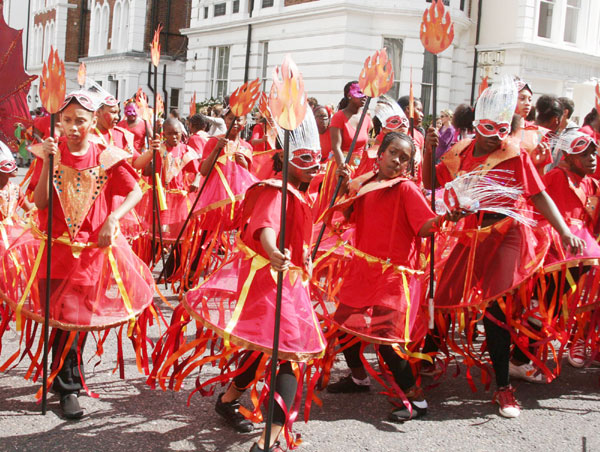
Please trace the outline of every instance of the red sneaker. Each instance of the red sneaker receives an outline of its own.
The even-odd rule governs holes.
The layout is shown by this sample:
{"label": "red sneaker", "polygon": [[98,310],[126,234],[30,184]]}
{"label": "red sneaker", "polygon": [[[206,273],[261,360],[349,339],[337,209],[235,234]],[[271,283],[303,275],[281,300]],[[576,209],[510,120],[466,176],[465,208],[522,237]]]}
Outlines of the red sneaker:
{"label": "red sneaker", "polygon": [[519,416],[521,410],[520,406],[517,401],[514,394],[515,390],[512,386],[509,385],[504,387],[500,388],[494,393],[492,401],[500,406],[499,411],[500,415],[507,418],[515,418]]}

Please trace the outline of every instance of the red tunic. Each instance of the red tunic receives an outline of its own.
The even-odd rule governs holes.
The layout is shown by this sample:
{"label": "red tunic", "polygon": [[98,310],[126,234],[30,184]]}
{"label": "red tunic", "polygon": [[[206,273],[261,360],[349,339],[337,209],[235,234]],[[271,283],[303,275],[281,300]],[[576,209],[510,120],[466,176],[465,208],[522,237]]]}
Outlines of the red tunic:
{"label": "red tunic", "polygon": [[[341,151],[345,154],[349,151],[352,141],[357,130],[349,124],[349,120],[341,109],[331,118],[330,128],[335,128],[340,129],[342,134]],[[365,148],[368,142],[368,133],[372,126],[372,119],[367,115],[363,123],[358,136],[355,147],[353,151],[351,165],[356,166],[360,163],[360,159]]]}
{"label": "red tunic", "polygon": [[[437,261],[439,280],[435,295],[437,307],[454,307],[476,304],[494,299],[521,284],[533,275],[542,264],[544,256],[550,243],[544,228],[530,228],[509,218],[503,219],[485,227],[477,228],[479,215],[471,215],[464,219],[464,228],[451,233],[456,237],[453,248],[445,255],[445,259]],[[526,200],[544,190],[544,185],[528,154],[520,151],[513,143],[506,140],[502,147],[490,154],[479,157],[473,156],[475,140],[463,140],[452,147],[442,158],[442,163],[437,166],[437,180],[442,186],[460,174],[476,170],[508,170],[512,173],[503,175],[502,184],[522,187],[523,197],[515,201],[508,198],[503,199],[507,205],[522,209],[522,213],[531,209]],[[496,178],[496,174],[488,173],[490,177]],[[475,249],[471,250],[473,243],[477,243]]]}
{"label": "red tunic", "polygon": [[150,126],[146,124],[146,121],[141,119],[134,125],[131,127],[125,119],[121,121],[116,125],[130,131],[134,136],[134,146],[136,151],[139,152],[145,147],[145,142],[147,130],[150,129]]}
{"label": "red tunic", "polygon": [[202,155],[204,147],[208,139],[205,132],[196,132],[190,136],[186,144],[191,147],[200,155]]}
{"label": "red tunic", "polygon": [[320,144],[321,148],[321,163],[323,163],[329,159],[331,151],[331,137],[329,127],[324,133],[319,135]]}

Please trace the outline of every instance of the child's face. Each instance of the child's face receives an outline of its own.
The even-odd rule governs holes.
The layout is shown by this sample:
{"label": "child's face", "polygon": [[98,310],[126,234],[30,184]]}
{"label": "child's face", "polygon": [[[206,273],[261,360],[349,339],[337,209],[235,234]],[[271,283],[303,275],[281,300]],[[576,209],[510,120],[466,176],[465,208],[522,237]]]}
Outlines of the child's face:
{"label": "child's face", "polygon": [[529,114],[531,110],[532,106],[532,93],[526,89],[524,89],[519,92],[518,98],[517,107],[515,112],[521,116],[522,118],[526,118]]}
{"label": "child's face", "polygon": [[77,145],[87,138],[87,136],[91,129],[96,126],[96,119],[95,114],[87,110],[77,103],[73,102],[64,109],[61,114],[61,123],[62,129],[69,145],[73,144]]}
{"label": "child's face", "polygon": [[97,119],[98,125],[102,128],[107,130],[115,127],[119,120],[120,114],[119,108],[117,105],[111,106],[104,105],[98,110],[97,115]]}
{"label": "child's face", "polygon": [[174,147],[178,145],[181,140],[182,134],[180,129],[170,124],[168,124],[164,129],[163,133],[167,146]]}
{"label": "child's face", "polygon": [[241,132],[244,127],[246,122],[245,117],[238,117],[236,118],[233,112],[229,111],[225,117],[224,120],[228,130],[231,124],[235,119],[235,123],[232,128],[230,134],[231,137],[235,137]]}
{"label": "child's face", "polygon": [[293,182],[297,181],[297,185],[304,183],[310,183],[319,170],[319,166],[317,165],[310,168],[300,168],[292,164],[288,164],[288,168],[290,175],[290,181]]}
{"label": "child's face", "polygon": [[584,152],[577,154],[573,154],[567,155],[565,159],[570,166],[571,170],[582,177],[586,175],[592,174],[596,171],[597,163],[597,147],[592,143]]}
{"label": "child's face", "polygon": [[411,147],[409,143],[403,139],[395,138],[388,146],[383,153],[378,156],[379,174],[380,179],[392,179],[404,175],[408,175],[411,159]]}

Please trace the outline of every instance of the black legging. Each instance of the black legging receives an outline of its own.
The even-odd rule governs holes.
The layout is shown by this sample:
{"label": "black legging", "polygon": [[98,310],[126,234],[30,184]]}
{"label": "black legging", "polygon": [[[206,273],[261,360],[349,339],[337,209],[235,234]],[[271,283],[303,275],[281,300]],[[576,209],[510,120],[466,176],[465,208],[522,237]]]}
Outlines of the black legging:
{"label": "black legging", "polygon": [[[389,368],[393,376],[395,381],[402,390],[406,391],[415,385],[415,380],[410,363],[399,356],[394,350],[392,346],[386,345],[378,345],[379,353]],[[360,342],[357,343],[347,348],[343,351],[347,364],[350,368],[362,368],[363,366],[360,356]],[[352,339],[352,335],[346,334],[340,338],[340,342],[346,342]]]}
{"label": "black legging", "polygon": [[[83,360],[78,364],[78,359],[77,348],[80,334],[87,334],[86,333],[77,333],[61,367],[52,384],[52,390],[64,397],[69,394],[78,394],[83,387],[84,371]],[[59,364],[60,358],[65,347],[70,333],[69,331],[62,330],[55,328],[56,333],[52,345],[52,358],[51,371],[54,371]],[[80,347],[80,356],[83,356],[83,348],[85,344],[85,336]]]}
{"label": "black legging", "polygon": [[[275,387],[276,391],[284,401],[287,410],[290,410],[296,394],[298,383],[292,369],[291,363],[287,361],[280,361],[279,370],[276,377]],[[233,383],[238,390],[245,390],[248,386],[256,377],[256,372],[264,354],[260,353],[245,371],[234,378]],[[277,403],[274,403],[273,424],[281,426],[285,425],[286,416],[281,406]],[[246,352],[241,360],[239,365],[241,368],[252,355],[252,352]]]}
{"label": "black legging", "polygon": [[[508,330],[498,325],[484,315],[483,322],[486,334],[487,347],[492,363],[496,378],[496,383],[498,388],[509,385],[509,366],[511,338]],[[493,302],[485,311],[501,323],[506,323],[506,318],[497,302]]]}

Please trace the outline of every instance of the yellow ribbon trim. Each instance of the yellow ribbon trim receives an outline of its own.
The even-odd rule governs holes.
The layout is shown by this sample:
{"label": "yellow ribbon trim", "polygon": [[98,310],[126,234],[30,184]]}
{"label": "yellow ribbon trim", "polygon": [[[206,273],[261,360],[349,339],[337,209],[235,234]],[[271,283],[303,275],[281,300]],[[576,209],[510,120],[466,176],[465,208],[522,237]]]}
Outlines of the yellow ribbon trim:
{"label": "yellow ribbon trim", "polygon": [[220,178],[226,192],[231,202],[231,209],[230,218],[232,221],[234,217],[235,207],[236,198],[230,187],[228,182],[219,166],[215,164],[215,169],[217,172]]}
{"label": "yellow ribbon trim", "polygon": [[117,264],[112,251],[112,247],[110,245],[105,251],[108,256],[114,279],[117,284],[120,293],[124,303],[126,309],[129,315],[128,338],[132,335],[135,322],[135,314],[134,314],[130,299],[119,272]]}
{"label": "yellow ribbon trim", "polygon": [[165,190],[162,184],[161,178],[159,176],[157,172],[155,175],[156,181],[156,185],[157,195],[159,207],[160,210],[163,211],[167,209],[167,206]]}
{"label": "yellow ribbon trim", "polygon": [[[29,294],[39,268],[45,247],[46,243],[45,241],[42,241],[37,254],[32,271],[31,275],[21,298],[18,304],[15,312],[16,316],[16,327],[17,331],[22,331],[22,319],[21,312],[25,302],[25,300]],[[49,284],[50,280],[45,283]]]}
{"label": "yellow ribbon trim", "polygon": [[407,304],[405,319],[405,341],[410,343],[410,323],[411,305],[410,292],[406,275],[406,271],[401,273],[403,287]]}
{"label": "yellow ribbon trim", "polygon": [[0,222],[0,234],[3,242],[6,249],[8,249],[9,245],[8,239],[4,225]]}

